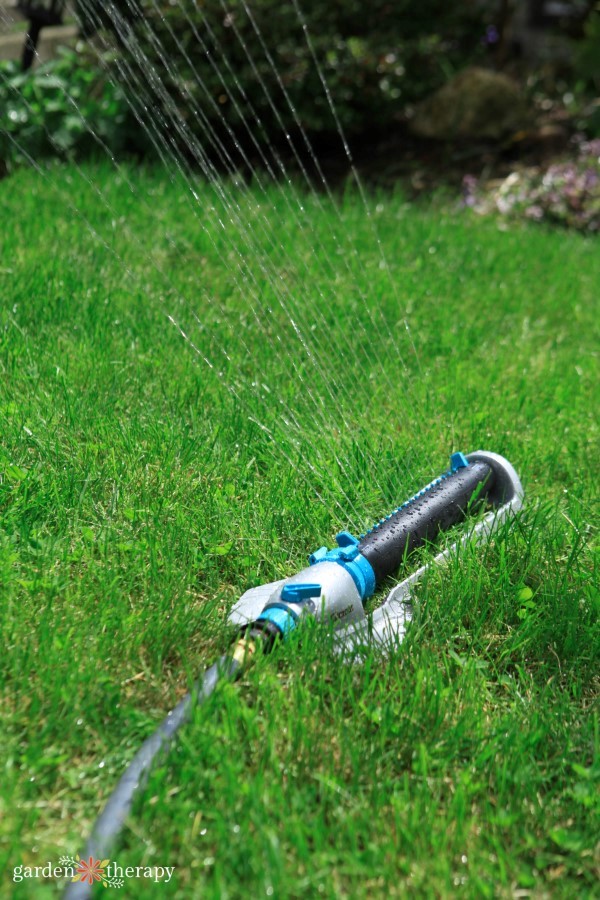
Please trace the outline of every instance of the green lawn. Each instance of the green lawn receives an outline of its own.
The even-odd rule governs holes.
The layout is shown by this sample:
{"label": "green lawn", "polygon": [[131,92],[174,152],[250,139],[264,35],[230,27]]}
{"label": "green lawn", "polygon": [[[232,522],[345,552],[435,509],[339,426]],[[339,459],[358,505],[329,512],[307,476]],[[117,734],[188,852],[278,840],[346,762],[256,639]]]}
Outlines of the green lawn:
{"label": "green lawn", "polygon": [[[177,866],[169,884],[128,881],[119,897],[597,897],[599,855],[598,602],[592,532],[598,474],[594,467],[600,272],[599,242],[537,226],[511,227],[450,210],[409,207],[399,195],[373,198],[385,269],[372,226],[355,192],[343,196],[339,219],[326,198],[304,197],[299,221],[290,215],[290,188],[248,189],[225,182],[238,223],[220,227],[218,193],[198,181],[195,201],[176,177],[130,169],[120,174],[105,166],[19,172],[0,183],[0,470],[1,712],[0,849],[3,897],[45,898],[58,894],[50,880],[11,881],[14,865],[41,865],[77,851],[128,760],[193,680],[230,641],[226,611],[246,587],[290,574],[342,527],[360,532],[445,469],[450,451],[488,449],[507,455],[522,476],[528,503],[516,526],[423,584],[410,635],[395,656],[350,668],[331,655],[324,631],[302,634],[200,706],[169,757],[151,776],[114,858],[121,865]],[[168,321],[171,313],[190,340]]]}

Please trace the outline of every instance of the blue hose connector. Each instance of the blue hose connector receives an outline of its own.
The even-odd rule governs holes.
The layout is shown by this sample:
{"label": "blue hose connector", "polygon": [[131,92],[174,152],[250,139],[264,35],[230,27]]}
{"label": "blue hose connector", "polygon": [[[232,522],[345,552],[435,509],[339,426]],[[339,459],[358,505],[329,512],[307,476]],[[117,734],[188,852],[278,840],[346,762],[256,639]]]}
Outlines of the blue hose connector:
{"label": "blue hose connector", "polygon": [[296,626],[296,617],[291,610],[282,606],[270,606],[262,612],[256,622],[271,622],[285,638]]}

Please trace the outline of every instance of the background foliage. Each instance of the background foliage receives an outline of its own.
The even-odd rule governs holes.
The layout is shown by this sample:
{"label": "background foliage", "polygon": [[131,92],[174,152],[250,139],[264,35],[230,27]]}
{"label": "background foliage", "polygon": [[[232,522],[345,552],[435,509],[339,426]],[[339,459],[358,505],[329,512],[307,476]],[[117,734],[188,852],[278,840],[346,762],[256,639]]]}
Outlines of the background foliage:
{"label": "background foliage", "polygon": [[[600,136],[600,109],[597,59],[600,46],[600,12],[596,9],[577,19],[577,33],[569,34],[570,57],[549,63],[518,61],[499,2],[469,0],[461,4],[443,4],[438,0],[386,2],[302,0],[301,9],[293,1],[247,0],[181,0],[175,4],[165,0],[78,0],[77,9],[83,35],[95,38],[24,74],[15,63],[0,63],[0,176],[15,162],[56,156],[81,159],[98,153],[149,155],[158,152],[171,167],[175,151],[211,176],[217,171],[246,171],[265,165],[277,173],[295,154],[310,171],[313,166],[301,128],[307,132],[319,160],[342,155],[335,117],[354,143],[367,144],[375,166],[380,166],[379,145],[397,123],[404,123],[415,104],[473,61],[516,73],[531,102],[531,130],[558,123],[561,158],[524,160],[530,171],[520,174],[516,200],[511,186],[511,209],[570,226],[597,229],[598,158],[581,161],[568,145],[569,135]],[[395,156],[408,153],[405,130],[398,129],[393,150]],[[414,147],[414,165],[427,164],[428,144]],[[477,173],[469,180],[484,178],[489,165],[483,159],[468,170]],[[443,166],[433,166],[437,180],[448,176]],[[320,76],[326,81],[336,111],[334,115]],[[544,180],[549,163],[558,163],[551,171],[548,184]],[[499,159],[504,153],[499,141],[493,151]],[[498,205],[474,203],[480,209]]]}
{"label": "background foliage", "polygon": [[[261,0],[248,6],[245,0],[233,0],[225,6],[221,0],[208,0],[200,5],[194,0],[180,0],[177,5],[151,0],[122,0],[109,5],[83,0],[78,9],[87,30],[103,25],[116,33],[130,78],[139,79],[136,92],[147,84],[150,65],[166,90],[160,103],[164,112],[172,99],[176,113],[193,133],[204,133],[205,118],[222,132],[222,115],[228,125],[237,128],[251,105],[253,127],[259,123],[272,139],[284,129],[297,130],[299,123],[310,132],[326,133],[336,129],[312,54],[313,50],[332,94],[341,124],[350,133],[383,126],[392,122],[402,108],[440,85],[453,71],[481,54],[485,23],[485,5],[471,0],[451,5],[437,0],[391,2],[387,0],[336,2],[304,0],[301,15],[293,2],[283,3],[278,0]],[[310,45],[302,29],[302,16],[307,23]],[[264,50],[261,34],[268,43],[269,59]],[[289,104],[283,95],[283,86],[289,98]]]}
{"label": "background foliage", "polygon": [[58,57],[33,70],[22,72],[17,62],[11,61],[0,63],[0,162],[10,163],[29,158],[36,160],[46,156],[88,156],[103,145],[114,151],[121,149],[128,141],[131,120],[122,90],[116,82],[110,80],[93,60],[74,51],[63,50]]}

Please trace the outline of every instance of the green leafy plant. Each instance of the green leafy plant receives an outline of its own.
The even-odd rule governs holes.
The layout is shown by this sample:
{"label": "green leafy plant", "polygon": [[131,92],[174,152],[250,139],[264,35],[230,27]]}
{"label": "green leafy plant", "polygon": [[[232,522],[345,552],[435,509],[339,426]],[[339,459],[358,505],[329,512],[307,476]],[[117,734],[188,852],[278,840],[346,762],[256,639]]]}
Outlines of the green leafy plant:
{"label": "green leafy plant", "polygon": [[119,86],[108,78],[90,55],[63,49],[57,58],[28,72],[22,72],[16,62],[0,62],[0,159],[9,165],[27,158],[39,159],[50,156],[73,158],[93,155],[99,148],[122,149],[128,140],[130,116],[124,96]]}

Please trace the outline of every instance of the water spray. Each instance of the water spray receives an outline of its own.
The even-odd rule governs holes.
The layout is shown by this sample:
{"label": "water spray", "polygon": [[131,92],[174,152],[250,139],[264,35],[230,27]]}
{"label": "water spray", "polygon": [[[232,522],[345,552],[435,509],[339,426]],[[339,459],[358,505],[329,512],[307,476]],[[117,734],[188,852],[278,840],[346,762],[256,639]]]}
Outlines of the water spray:
{"label": "water spray", "polygon": [[[152,736],[146,740],[126,770],[97,821],[82,858],[107,858],[122,830],[136,794],[143,785],[156,755],[169,745],[180,726],[188,719],[195,703],[205,700],[222,680],[234,680],[261,653],[268,653],[276,643],[286,639],[308,616],[328,621],[333,628],[336,650],[360,659],[360,647],[375,645],[388,654],[402,641],[412,616],[412,589],[432,568],[444,564],[468,542],[487,542],[500,525],[510,520],[522,506],[523,490],[517,473],[505,458],[492,452],[479,451],[471,454],[453,453],[449,469],[376,524],[370,531],[358,538],[345,531],[337,535],[335,548],[320,547],[309,557],[309,566],[291,577],[253,588],[242,595],[229,614],[229,622],[237,629],[230,650],[208,669],[189,694],[170,712]],[[468,515],[483,512],[458,540],[395,586],[372,615],[365,612],[365,603],[393,577],[411,551],[436,539],[439,533],[463,522]],[[91,886],[82,881],[70,883],[65,892],[66,900],[81,900],[90,896]]]}

